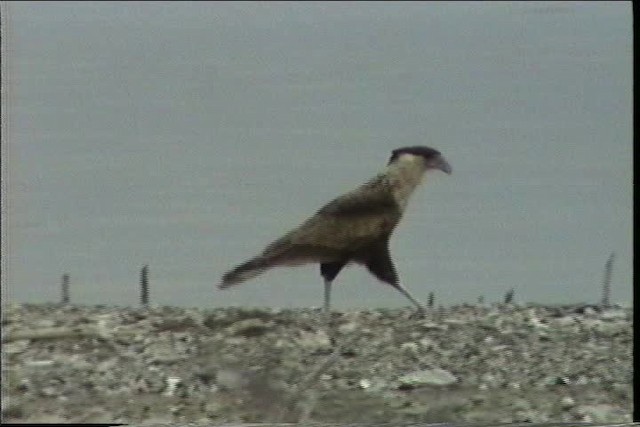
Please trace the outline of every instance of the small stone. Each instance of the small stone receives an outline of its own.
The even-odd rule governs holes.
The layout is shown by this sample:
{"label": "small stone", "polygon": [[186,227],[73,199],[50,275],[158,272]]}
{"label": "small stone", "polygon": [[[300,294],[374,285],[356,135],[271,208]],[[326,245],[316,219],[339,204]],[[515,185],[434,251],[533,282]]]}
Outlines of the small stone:
{"label": "small stone", "polygon": [[591,422],[603,423],[612,422],[619,422],[625,419],[626,411],[616,406],[608,404],[595,404],[593,405],[582,405],[576,409],[577,413],[583,416],[583,418],[592,420]]}
{"label": "small stone", "polygon": [[82,415],[82,424],[99,424],[112,423],[114,422],[113,417],[108,411],[100,407],[90,409],[87,413]]}
{"label": "small stone", "polygon": [[578,377],[575,383],[577,385],[584,385],[589,384],[590,381],[589,380],[585,375],[582,375]]}
{"label": "small stone", "polygon": [[331,340],[325,331],[321,330],[314,332],[309,332],[302,330],[300,332],[300,338],[298,338],[297,343],[302,347],[308,349],[328,349],[332,348]]}
{"label": "small stone", "polygon": [[17,390],[21,392],[26,392],[31,389],[31,382],[28,378],[24,378],[22,379],[21,379],[16,387]]}
{"label": "small stone", "polygon": [[344,323],[338,326],[338,330],[341,334],[345,335],[357,330],[360,326],[355,322],[347,322],[349,323]]}
{"label": "small stone", "polygon": [[45,397],[55,397],[59,395],[59,394],[58,390],[53,387],[44,387],[40,392],[41,395]]}
{"label": "small stone", "polygon": [[166,388],[164,393],[162,393],[166,396],[173,396],[175,392],[177,386],[182,382],[181,378],[177,377],[168,377],[166,380]]}
{"label": "small stone", "polygon": [[419,351],[419,346],[414,342],[404,342],[400,347],[401,350],[409,354],[417,354]]}
{"label": "small stone", "polygon": [[397,411],[400,413],[410,416],[423,416],[431,409],[428,405],[416,403],[408,402],[409,404],[402,408]]}
{"label": "small stone", "polygon": [[205,413],[210,416],[216,415],[217,414],[223,409],[223,405],[219,402],[215,401],[210,401],[205,404],[204,409]]}
{"label": "small stone", "polygon": [[55,361],[53,360],[29,360],[25,362],[26,367],[27,366],[36,367],[49,367],[53,365],[54,365]]}
{"label": "small stone", "polygon": [[263,335],[273,327],[273,323],[268,321],[266,323],[264,320],[255,318],[250,318],[235,322],[227,328],[227,332],[231,335],[241,336],[246,337],[255,337]]}
{"label": "small stone", "polygon": [[515,412],[514,419],[515,422],[530,423],[535,423],[548,421],[546,417],[537,411],[532,409],[517,411]]}
{"label": "small stone", "polygon": [[539,318],[532,316],[529,320],[529,324],[537,328],[549,328],[549,325],[539,319]]}
{"label": "small stone", "polygon": [[569,409],[575,406],[575,401],[572,397],[568,396],[566,396],[561,399],[560,403],[561,409],[565,410]]}
{"label": "small stone", "polygon": [[248,384],[248,380],[241,372],[237,370],[227,369],[222,369],[217,372],[216,378],[216,384],[223,389],[230,390],[240,389]]}
{"label": "small stone", "polygon": [[168,410],[173,416],[177,416],[180,415],[180,414],[184,408],[182,405],[171,405],[173,406],[169,406]]}
{"label": "small stone", "polygon": [[440,324],[428,321],[423,321],[416,325],[420,330],[425,331],[446,331],[449,327],[445,324]]}
{"label": "small stone", "polygon": [[475,405],[479,405],[487,401],[487,396],[483,394],[478,394],[471,396],[470,401]]}
{"label": "small stone", "polygon": [[523,399],[519,398],[521,399],[516,399],[512,404],[513,408],[516,410],[521,411],[525,411],[531,409],[531,405],[527,400]]}
{"label": "small stone", "polygon": [[432,339],[428,338],[425,337],[418,341],[420,345],[421,346],[425,349],[434,349],[438,348],[438,346],[437,342]]}
{"label": "small stone", "polygon": [[466,325],[468,322],[464,320],[460,319],[446,319],[442,322],[447,325],[458,326]]}
{"label": "small stone", "polygon": [[358,384],[361,389],[365,389],[365,390],[371,387],[371,381],[367,379],[361,379]]}
{"label": "small stone", "polygon": [[31,340],[18,340],[13,342],[2,344],[3,352],[9,355],[14,354],[18,354],[24,352],[29,346]]}
{"label": "small stone", "polygon": [[34,326],[38,329],[44,329],[51,328],[55,326],[56,326],[56,321],[51,319],[41,319],[35,322],[34,321]]}
{"label": "small stone", "polygon": [[399,388],[404,389],[409,389],[425,385],[447,385],[452,384],[458,381],[457,377],[445,370],[438,368],[433,369],[428,369],[419,371],[415,371],[402,376],[398,379],[399,383]]}
{"label": "small stone", "polygon": [[622,320],[626,320],[627,318],[627,313],[625,310],[619,309],[608,309],[601,313],[600,318],[602,320],[611,321]]}
{"label": "small stone", "polygon": [[349,358],[357,356],[358,354],[355,348],[346,348],[342,350],[341,349],[340,355],[346,358]]}
{"label": "small stone", "polygon": [[566,327],[575,325],[580,322],[579,321],[576,317],[572,316],[566,316],[554,319],[553,323],[557,326]]}

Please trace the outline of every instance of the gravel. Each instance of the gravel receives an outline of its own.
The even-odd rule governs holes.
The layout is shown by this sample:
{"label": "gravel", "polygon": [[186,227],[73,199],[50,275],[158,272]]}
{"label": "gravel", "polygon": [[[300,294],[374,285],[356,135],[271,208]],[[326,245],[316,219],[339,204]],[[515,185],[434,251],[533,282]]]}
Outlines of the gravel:
{"label": "gravel", "polygon": [[490,422],[630,422],[632,409],[632,310],[618,307],[505,305],[483,306],[466,305],[434,310],[424,319],[415,319],[407,309],[379,309],[333,313],[331,330],[325,327],[321,313],[313,309],[224,308],[212,309],[162,307],[143,308],[17,304],[3,306],[2,385],[2,422],[153,423],[182,423],[213,424],[267,422],[381,423]]}

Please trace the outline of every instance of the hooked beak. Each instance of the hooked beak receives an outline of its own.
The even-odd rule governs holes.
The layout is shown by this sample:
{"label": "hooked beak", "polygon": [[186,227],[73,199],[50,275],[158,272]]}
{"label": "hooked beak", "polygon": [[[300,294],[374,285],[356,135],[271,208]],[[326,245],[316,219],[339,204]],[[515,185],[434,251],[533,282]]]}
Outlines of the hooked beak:
{"label": "hooked beak", "polygon": [[452,174],[452,168],[450,165],[442,155],[440,155],[434,159],[428,164],[428,168],[438,169],[448,174]]}

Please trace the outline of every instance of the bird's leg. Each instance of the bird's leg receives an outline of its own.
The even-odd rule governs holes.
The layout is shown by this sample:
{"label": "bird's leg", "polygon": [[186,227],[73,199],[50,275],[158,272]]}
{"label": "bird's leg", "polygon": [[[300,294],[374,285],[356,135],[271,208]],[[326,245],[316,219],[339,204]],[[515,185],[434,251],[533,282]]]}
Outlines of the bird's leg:
{"label": "bird's leg", "polygon": [[329,327],[331,318],[330,305],[330,298],[332,281],[325,278],[324,283],[324,312],[325,320],[327,327]]}
{"label": "bird's leg", "polygon": [[419,318],[421,318],[425,317],[426,311],[426,310],[423,305],[410,294],[408,290],[403,287],[400,283],[396,283],[395,287],[406,297],[415,305],[417,309],[416,314]]}
{"label": "bird's leg", "polygon": [[324,283],[325,287],[324,302],[324,321],[327,334],[331,342],[332,346],[336,346],[336,335],[331,321],[330,298],[332,281],[325,278]]}
{"label": "bird's leg", "polygon": [[340,271],[345,265],[347,261],[343,260],[321,263],[320,266],[320,271],[324,281],[324,312],[326,331],[330,338],[333,345],[335,345],[335,332],[332,328],[331,315],[330,298],[332,282]]}

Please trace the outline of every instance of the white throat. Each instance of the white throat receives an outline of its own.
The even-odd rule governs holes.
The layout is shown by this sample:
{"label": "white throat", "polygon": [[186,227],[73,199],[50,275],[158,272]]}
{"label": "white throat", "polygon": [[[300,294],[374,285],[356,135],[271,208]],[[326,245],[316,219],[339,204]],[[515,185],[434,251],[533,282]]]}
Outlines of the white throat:
{"label": "white throat", "polygon": [[387,167],[387,178],[392,190],[393,196],[403,212],[411,195],[415,189],[420,183],[426,170],[424,159],[420,156],[409,154],[402,154],[392,163]]}

